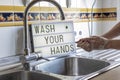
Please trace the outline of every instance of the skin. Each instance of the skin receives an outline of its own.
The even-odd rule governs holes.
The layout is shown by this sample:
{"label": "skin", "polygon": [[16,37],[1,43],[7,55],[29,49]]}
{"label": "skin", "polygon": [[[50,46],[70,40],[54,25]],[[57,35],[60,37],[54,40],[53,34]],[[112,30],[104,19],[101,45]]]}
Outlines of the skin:
{"label": "skin", "polygon": [[94,49],[103,49],[105,44],[106,44],[107,41],[108,40],[101,37],[96,36],[92,36],[88,38],[86,38],[80,39],[80,40],[76,42],[78,47],[80,47],[86,50],[86,51],[90,51]]}
{"label": "skin", "polygon": [[120,49],[120,40],[111,40],[114,38],[120,35],[120,22],[118,23],[108,32],[102,35],[104,37],[108,39],[109,41],[107,45],[106,44],[105,49],[110,49],[108,48],[116,49]]}
{"label": "skin", "polygon": [[83,38],[79,40],[76,42],[78,47],[80,47],[86,50],[86,51],[90,51],[100,49],[119,49],[120,51],[120,40],[116,40],[114,39],[113,41],[113,37],[114,38],[120,35],[120,22],[118,23],[114,26],[113,27],[111,30],[104,34],[100,36],[92,36],[88,38]]}

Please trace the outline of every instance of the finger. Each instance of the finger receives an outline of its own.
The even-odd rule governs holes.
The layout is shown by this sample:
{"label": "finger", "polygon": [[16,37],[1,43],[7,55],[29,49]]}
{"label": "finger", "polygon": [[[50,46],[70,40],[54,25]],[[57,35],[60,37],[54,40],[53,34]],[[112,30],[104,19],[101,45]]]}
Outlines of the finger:
{"label": "finger", "polygon": [[81,42],[89,41],[90,38],[83,38],[77,41],[76,42],[76,43]]}
{"label": "finger", "polygon": [[79,45],[79,47],[80,47],[87,51],[91,51],[91,48],[89,43],[85,42]]}
{"label": "finger", "polygon": [[78,42],[77,45],[77,47],[82,47],[80,46],[84,45],[84,42]]}
{"label": "finger", "polygon": [[84,46],[84,50],[88,51],[88,52],[92,51],[92,49],[90,45],[91,44],[86,44],[86,46]]}
{"label": "finger", "polygon": [[93,50],[92,49],[89,43],[84,44],[86,45],[81,46],[83,49],[89,52]]}

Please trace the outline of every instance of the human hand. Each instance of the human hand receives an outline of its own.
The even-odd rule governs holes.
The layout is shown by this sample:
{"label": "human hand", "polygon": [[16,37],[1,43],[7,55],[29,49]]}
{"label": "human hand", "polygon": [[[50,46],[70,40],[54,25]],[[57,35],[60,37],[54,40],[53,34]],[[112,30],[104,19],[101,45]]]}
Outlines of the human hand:
{"label": "human hand", "polygon": [[77,47],[80,47],[87,51],[97,50],[104,49],[104,48],[108,41],[108,39],[102,37],[96,36],[92,36],[88,38],[83,38],[76,42],[77,43]]}

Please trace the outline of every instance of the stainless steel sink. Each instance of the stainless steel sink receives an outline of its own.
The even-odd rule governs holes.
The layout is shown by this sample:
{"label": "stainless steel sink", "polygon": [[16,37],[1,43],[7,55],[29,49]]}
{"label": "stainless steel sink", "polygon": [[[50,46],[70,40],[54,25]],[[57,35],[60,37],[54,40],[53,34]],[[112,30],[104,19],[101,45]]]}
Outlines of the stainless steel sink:
{"label": "stainless steel sink", "polygon": [[61,80],[52,76],[46,75],[38,72],[28,71],[15,71],[17,72],[13,72],[2,74],[0,74],[0,80]]}
{"label": "stainless steel sink", "polygon": [[102,69],[110,65],[110,63],[103,61],[91,59],[84,58],[74,57],[66,57],[68,58],[55,59],[57,60],[50,61],[40,64],[36,66],[36,69],[41,71],[44,72],[48,72],[61,75],[70,76],[76,76],[74,75],[79,76],[86,75],[97,71]]}

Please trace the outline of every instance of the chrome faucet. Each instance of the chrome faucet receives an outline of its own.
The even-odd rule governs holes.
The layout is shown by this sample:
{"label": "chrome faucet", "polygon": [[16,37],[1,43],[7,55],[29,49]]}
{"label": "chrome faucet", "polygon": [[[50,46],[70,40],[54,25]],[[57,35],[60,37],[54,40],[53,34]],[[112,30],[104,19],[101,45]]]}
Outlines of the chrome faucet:
{"label": "chrome faucet", "polygon": [[28,27],[29,29],[28,24],[28,12],[31,7],[38,2],[43,1],[49,2],[56,6],[58,9],[61,15],[61,20],[64,20],[65,18],[63,11],[60,5],[54,0],[34,0],[30,2],[26,8],[24,14],[24,27],[25,33],[24,31],[25,37],[25,53],[26,55],[30,55],[30,50],[28,40],[28,29],[29,31]]}
{"label": "chrome faucet", "polygon": [[41,55],[41,53],[36,53],[38,54],[34,53],[31,54],[29,43],[28,37],[29,39],[28,35],[29,36],[28,32],[29,34],[28,29],[29,31],[28,22],[28,12],[31,7],[38,2],[45,1],[51,3],[57,7],[60,13],[60,16],[61,20],[65,20],[65,17],[62,9],[60,5],[54,0],[34,0],[32,1],[27,5],[25,10],[24,13],[24,32],[25,36],[24,34],[25,40],[25,50],[24,48],[25,54],[22,58],[22,62],[24,66],[28,71],[29,69],[28,70],[29,66],[28,65],[30,64],[26,62],[32,60],[44,59]]}

